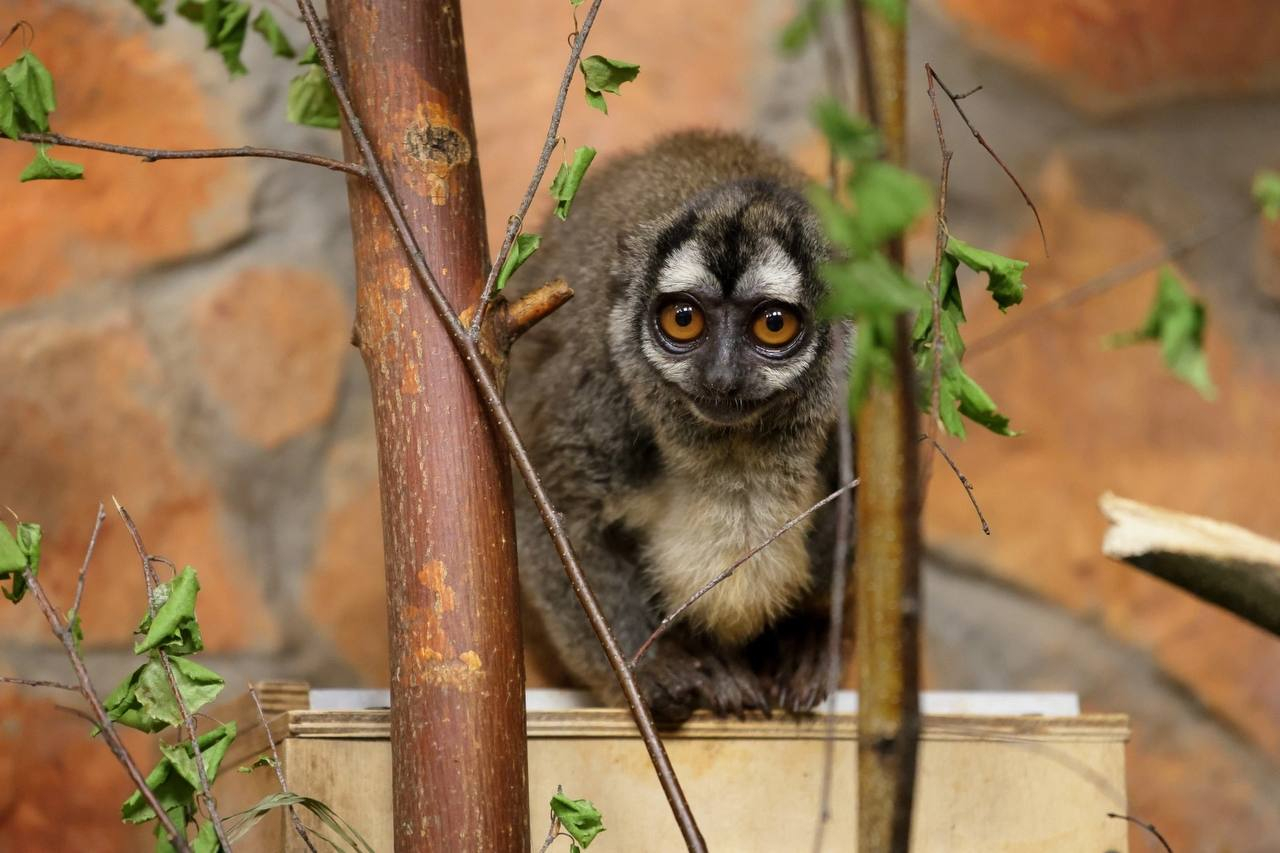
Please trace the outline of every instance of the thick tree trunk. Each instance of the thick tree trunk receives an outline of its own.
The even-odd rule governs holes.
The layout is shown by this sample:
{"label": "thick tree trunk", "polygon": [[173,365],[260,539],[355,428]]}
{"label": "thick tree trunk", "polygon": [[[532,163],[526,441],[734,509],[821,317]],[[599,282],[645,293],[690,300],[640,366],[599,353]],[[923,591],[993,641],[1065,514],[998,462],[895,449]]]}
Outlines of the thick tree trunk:
{"label": "thick tree trunk", "polygon": [[[415,280],[374,189],[354,179],[349,185],[358,279],[356,335],[371,381],[378,443],[390,634],[395,842],[397,851],[528,851],[529,842],[522,644],[509,473],[504,450],[450,341]],[[354,106],[454,310],[471,306],[482,288],[488,255],[480,179],[458,0],[330,0],[331,27]]]}

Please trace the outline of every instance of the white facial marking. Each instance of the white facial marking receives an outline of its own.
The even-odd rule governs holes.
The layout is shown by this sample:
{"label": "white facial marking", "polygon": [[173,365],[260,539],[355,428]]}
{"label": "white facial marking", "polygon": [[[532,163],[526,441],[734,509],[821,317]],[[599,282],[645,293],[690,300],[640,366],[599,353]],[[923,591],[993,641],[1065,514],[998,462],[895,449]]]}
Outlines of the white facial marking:
{"label": "white facial marking", "polygon": [[660,293],[672,293],[688,291],[707,281],[709,276],[701,249],[696,241],[691,240],[686,242],[669,255],[658,274],[656,290]]}
{"label": "white facial marking", "polygon": [[758,253],[736,284],[734,293],[741,298],[771,299],[792,304],[801,304],[803,296],[802,290],[803,282],[800,270],[793,259],[776,243],[769,241],[763,250]]}

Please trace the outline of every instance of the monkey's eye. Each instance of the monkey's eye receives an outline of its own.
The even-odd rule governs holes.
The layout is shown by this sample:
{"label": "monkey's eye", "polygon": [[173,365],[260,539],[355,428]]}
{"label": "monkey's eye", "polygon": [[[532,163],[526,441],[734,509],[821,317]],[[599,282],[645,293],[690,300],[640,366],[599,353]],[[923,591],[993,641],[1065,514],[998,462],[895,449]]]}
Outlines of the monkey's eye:
{"label": "monkey's eye", "polygon": [[682,344],[691,343],[701,336],[706,325],[703,314],[699,307],[690,301],[674,301],[664,306],[659,313],[659,326],[662,334],[675,343]]}
{"label": "monkey's eye", "polygon": [[773,305],[764,308],[758,312],[752,323],[751,332],[758,343],[771,349],[780,349],[791,343],[800,332],[801,324],[795,312],[783,306]]}

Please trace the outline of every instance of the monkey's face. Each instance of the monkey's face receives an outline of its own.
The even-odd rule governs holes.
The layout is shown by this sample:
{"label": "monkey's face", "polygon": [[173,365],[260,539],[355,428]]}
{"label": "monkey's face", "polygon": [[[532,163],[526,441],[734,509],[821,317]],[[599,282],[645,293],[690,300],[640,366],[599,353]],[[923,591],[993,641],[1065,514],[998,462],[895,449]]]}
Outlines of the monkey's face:
{"label": "monkey's face", "polygon": [[[817,315],[823,288],[815,273],[823,251],[819,228],[801,196],[774,184],[752,181],[723,185],[690,201],[684,209],[649,228],[639,245],[631,245],[630,279],[625,297],[614,309],[612,342],[616,358],[624,347],[633,363],[636,350],[652,385],[649,399],[677,418],[683,412],[706,427],[747,427],[775,408],[801,397],[826,371],[830,329]],[[620,347],[626,337],[632,346]]]}

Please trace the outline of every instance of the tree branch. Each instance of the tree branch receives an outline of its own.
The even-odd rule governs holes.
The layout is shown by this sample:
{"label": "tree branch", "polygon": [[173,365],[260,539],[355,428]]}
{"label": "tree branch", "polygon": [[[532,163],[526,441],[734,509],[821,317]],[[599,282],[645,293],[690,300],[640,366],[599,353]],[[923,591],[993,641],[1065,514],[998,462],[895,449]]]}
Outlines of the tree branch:
{"label": "tree branch", "polygon": [[[223,852],[229,853],[232,849],[225,833],[208,778],[193,718],[182,695],[168,655],[162,647],[156,651],[183,719],[184,725],[193,749],[194,760],[201,785],[201,794]],[[151,564],[152,560],[145,548],[137,527],[130,515],[119,502],[115,500],[115,505],[132,538],[141,561],[143,573],[148,585],[148,612],[154,618],[156,611],[154,588],[159,585]]]}
{"label": "tree branch", "polygon": [[[961,95],[954,94],[938,76],[929,63],[926,63],[925,68],[930,81],[930,96],[933,101],[932,81],[936,81],[966,124],[974,137],[1000,167],[1013,183],[1032,212],[1041,236],[1044,253],[1048,256],[1047,236],[1037,208],[1029,195],[1015,175],[987,142],[960,105],[959,101],[981,89],[981,85]],[[936,119],[936,99],[935,102],[935,121]]]}
{"label": "tree branch", "polygon": [[1173,853],[1172,848],[1167,841],[1154,825],[1129,815],[1108,812],[1106,817],[1110,818],[1124,820],[1140,827],[1155,837],[1163,847],[1166,853]]}
{"label": "tree branch", "polygon": [[[274,763],[274,768],[282,792],[287,794],[289,791],[283,766],[278,752],[276,743],[264,714],[257,692],[252,683],[247,683],[248,692],[251,697],[268,742]],[[294,829],[310,853],[318,853],[315,848],[293,805],[289,805],[287,809]]]}
{"label": "tree branch", "polygon": [[19,140],[32,143],[83,149],[141,158],[145,162],[177,160],[244,158],[260,158],[285,160],[307,164],[366,178],[368,173],[362,166],[304,152],[246,146],[231,148],[201,149],[158,149],[119,145],[80,139],[51,133],[43,134],[19,134]]}
{"label": "tree branch", "polygon": [[650,635],[633,654],[629,664],[633,669],[648,650],[688,608],[721,583],[729,578],[744,564],[795,526],[803,521],[816,511],[857,486],[860,481],[853,479],[785,523],[767,539],[756,546],[705,584],[661,621]]}
{"label": "tree branch", "polygon": [[[449,336],[508,449],[550,535],[573,588],[603,648],[625,696],[685,842],[691,852],[705,853],[705,844],[634,677],[599,606],[566,533],[560,517],[539,478],[506,407],[499,386],[487,370],[475,341],[453,312],[425,258],[401,206],[390,187],[384,171],[350,99],[312,0],[298,0],[299,7],[339,104],[352,139],[361,154],[372,185],[389,216],[395,237],[403,248],[421,288]],[[600,0],[595,0],[592,9],[598,8]]]}
{"label": "tree branch", "polygon": [[41,688],[50,688],[74,692],[79,692],[80,688],[74,685],[54,681],[30,679],[16,677],[0,676],[0,684],[5,684]]}
{"label": "tree branch", "polygon": [[587,38],[603,0],[593,0],[575,37],[556,98],[543,147],[531,178],[516,213],[509,218],[507,230],[502,244],[488,275],[470,324],[470,335],[473,340],[478,340],[498,276],[505,263],[514,241],[523,226],[524,219],[540,185],[558,140],[558,132],[569,89],[572,83]]}
{"label": "tree branch", "polygon": [[94,688],[86,667],[69,628],[64,624],[35,574],[26,569],[24,579],[56,638],[61,642],[75,672],[79,686],[78,690],[90,707],[94,720],[101,731],[104,741],[148,805],[152,808],[174,847],[181,853],[192,853],[184,835],[180,833],[147,783],[145,778],[120,739],[113,722],[106,712]]}
{"label": "tree branch", "polygon": [[90,559],[96,546],[98,536],[106,516],[104,506],[100,501],[94,525],[78,576],[70,618],[78,617],[87,575]]}

